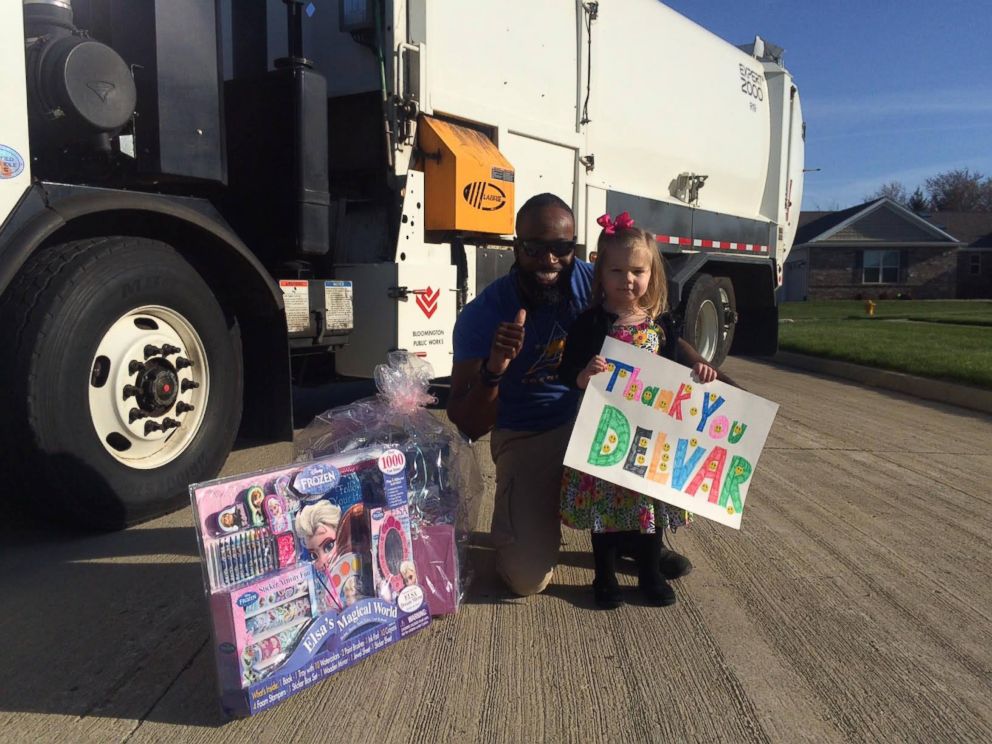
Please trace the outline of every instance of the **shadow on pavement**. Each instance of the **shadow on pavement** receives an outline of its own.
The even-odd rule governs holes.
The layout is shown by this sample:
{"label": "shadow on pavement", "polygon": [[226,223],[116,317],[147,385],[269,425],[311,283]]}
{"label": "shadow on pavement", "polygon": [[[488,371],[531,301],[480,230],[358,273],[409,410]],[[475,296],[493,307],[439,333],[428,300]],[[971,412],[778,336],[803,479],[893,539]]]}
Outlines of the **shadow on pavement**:
{"label": "shadow on pavement", "polygon": [[[148,720],[208,727],[223,725],[213,668],[208,617],[200,561],[189,508],[119,532],[91,532],[48,523],[23,510],[0,522],[0,596],[4,597],[0,631],[9,640],[0,659],[0,710],[68,717],[69,740],[120,738],[133,730],[136,722]],[[211,688],[180,709],[161,711],[158,703],[204,653],[211,657],[200,679],[192,682]],[[52,467],[79,483],[94,482],[100,477],[86,462],[52,462]],[[43,489],[37,489],[31,497],[44,498]],[[91,494],[80,491],[81,504]]]}
{"label": "shadow on pavement", "polygon": [[151,720],[212,727],[224,723],[216,697],[211,696],[173,716],[157,717],[156,704],[198,654],[209,651],[209,631],[200,564],[192,530],[186,527],[146,527],[112,534],[75,534],[38,527],[17,535],[19,543],[13,546],[5,533],[0,588],[5,599],[0,632],[17,642],[8,644],[0,662],[0,676],[7,681],[0,696],[0,710],[41,713],[77,717],[105,717],[132,721]]}
{"label": "shadow on pavement", "polygon": [[[472,577],[464,599],[465,604],[513,604],[527,601],[527,598],[517,596],[508,590],[497,572],[495,551],[488,533],[477,531],[470,533],[468,549],[468,560],[471,567]],[[579,608],[590,609],[595,607],[589,587],[559,584],[553,580],[544,593],[567,601]],[[591,554],[587,551],[562,550],[559,554],[558,566],[573,566],[591,571],[593,567]]]}
{"label": "shadow on pavement", "polygon": [[471,532],[467,549],[467,563],[470,568],[471,576],[463,601],[467,604],[494,604],[515,603],[523,600],[509,591],[498,575],[496,564],[496,554],[488,532]]}

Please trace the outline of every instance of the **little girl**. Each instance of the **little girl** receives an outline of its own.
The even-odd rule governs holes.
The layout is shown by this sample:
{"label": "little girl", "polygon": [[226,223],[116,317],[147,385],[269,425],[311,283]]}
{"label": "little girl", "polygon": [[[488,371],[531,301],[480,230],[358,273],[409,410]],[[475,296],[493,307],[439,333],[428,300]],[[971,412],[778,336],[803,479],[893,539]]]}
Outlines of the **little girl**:
{"label": "little girl", "polygon": [[[704,384],[718,378],[718,372],[704,361],[692,346],[677,336],[670,316],[665,311],[667,300],[667,281],[661,257],[652,235],[634,226],[634,222],[626,211],[613,221],[608,214],[597,219],[603,230],[598,240],[592,287],[592,306],[576,319],[569,331],[558,378],[565,384],[585,390],[591,377],[607,370],[606,360],[598,354],[607,335],[692,367],[695,376]],[[676,602],[675,593],[660,572],[661,537],[665,526],[684,524],[684,512],[651,498],[566,467],[563,479],[561,506],[562,521],[571,528],[591,529],[595,574],[593,585],[595,602],[602,608],[616,608],[623,599],[614,569],[618,550],[633,542],[641,592],[649,603],[662,607]]]}

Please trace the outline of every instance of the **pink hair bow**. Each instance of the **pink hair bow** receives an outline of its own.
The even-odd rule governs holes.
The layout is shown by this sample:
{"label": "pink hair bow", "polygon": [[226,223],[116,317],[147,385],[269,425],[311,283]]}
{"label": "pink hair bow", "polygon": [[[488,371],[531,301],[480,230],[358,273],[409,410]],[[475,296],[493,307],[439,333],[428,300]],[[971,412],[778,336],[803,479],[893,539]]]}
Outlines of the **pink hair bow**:
{"label": "pink hair bow", "polygon": [[602,227],[605,234],[610,235],[614,235],[619,230],[628,229],[633,227],[635,223],[627,211],[623,211],[614,221],[609,213],[605,213],[597,219],[597,223]]}

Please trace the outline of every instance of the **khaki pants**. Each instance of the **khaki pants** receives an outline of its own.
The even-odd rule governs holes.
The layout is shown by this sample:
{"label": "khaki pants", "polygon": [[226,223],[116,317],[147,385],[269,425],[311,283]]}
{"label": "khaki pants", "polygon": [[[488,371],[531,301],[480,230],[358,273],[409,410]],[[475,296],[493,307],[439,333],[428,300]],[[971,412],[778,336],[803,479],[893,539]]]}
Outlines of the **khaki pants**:
{"label": "khaki pants", "polygon": [[491,451],[496,470],[496,488],[491,533],[496,550],[498,571],[509,588],[518,595],[525,596],[542,592],[550,581],[557,562],[561,536],[560,519],[560,495],[564,456],[572,428],[571,423],[546,432],[519,432],[496,429],[491,434]]}

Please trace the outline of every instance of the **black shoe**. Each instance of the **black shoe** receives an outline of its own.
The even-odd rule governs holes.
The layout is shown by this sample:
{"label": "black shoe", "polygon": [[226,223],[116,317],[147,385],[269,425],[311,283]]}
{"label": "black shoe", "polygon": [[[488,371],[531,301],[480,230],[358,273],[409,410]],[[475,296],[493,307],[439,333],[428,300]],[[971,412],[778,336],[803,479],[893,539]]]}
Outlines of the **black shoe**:
{"label": "black shoe", "polygon": [[[693,566],[690,560],[683,555],[664,546],[663,540],[659,540],[659,569],[663,577],[668,580],[675,580],[686,576],[692,572]],[[636,540],[627,540],[617,546],[617,555],[619,559],[637,560],[637,551]]]}
{"label": "black shoe", "polygon": [[597,606],[602,609],[615,609],[622,604],[623,599],[621,587],[614,577],[613,581],[594,579],[593,584],[593,589],[594,599]]}
{"label": "black shoe", "polygon": [[594,563],[595,577],[593,583],[593,592],[596,605],[603,609],[616,609],[622,602],[622,592],[616,577],[615,562],[617,546],[621,543],[625,534],[621,532],[609,533],[594,533],[591,536]]}
{"label": "black shoe", "polygon": [[677,598],[674,589],[663,579],[657,583],[642,583],[640,587],[643,596],[646,602],[653,606],[670,606],[676,604]]}
{"label": "black shoe", "polygon": [[683,555],[662,545],[659,565],[660,571],[663,577],[668,580],[675,580],[686,576],[692,572],[693,566],[690,560]]}
{"label": "black shoe", "polygon": [[676,602],[676,594],[661,573],[658,556],[662,547],[660,534],[643,534],[637,536],[639,587],[644,598],[647,603],[654,606],[670,606]]}

